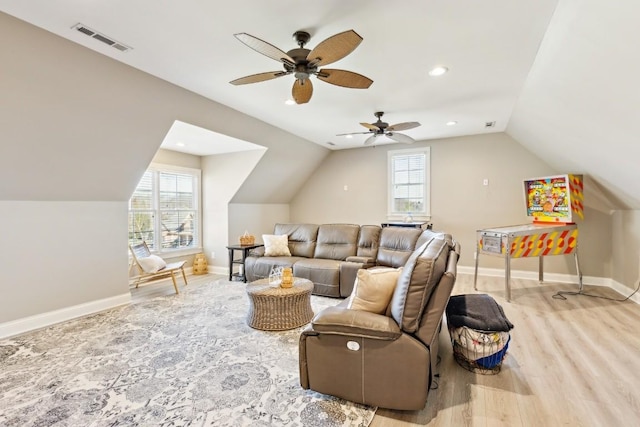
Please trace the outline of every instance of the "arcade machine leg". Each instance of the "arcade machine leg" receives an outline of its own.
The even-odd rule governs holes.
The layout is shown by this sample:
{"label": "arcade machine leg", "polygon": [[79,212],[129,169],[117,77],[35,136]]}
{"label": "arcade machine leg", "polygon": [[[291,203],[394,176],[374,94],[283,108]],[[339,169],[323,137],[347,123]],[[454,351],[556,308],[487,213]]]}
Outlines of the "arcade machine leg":
{"label": "arcade machine leg", "polygon": [[579,293],[582,293],[583,289],[583,278],[579,263],[578,253],[577,248],[574,252],[574,257],[578,276],[579,284]]}
{"label": "arcade machine leg", "polygon": [[505,256],[505,289],[506,301],[510,303],[511,297],[510,276],[510,257],[508,253]]}
{"label": "arcade machine leg", "polygon": [[479,247],[479,243],[478,246],[476,250],[475,263],[474,282],[474,290],[478,291],[477,290],[477,284],[478,268],[480,252]]}

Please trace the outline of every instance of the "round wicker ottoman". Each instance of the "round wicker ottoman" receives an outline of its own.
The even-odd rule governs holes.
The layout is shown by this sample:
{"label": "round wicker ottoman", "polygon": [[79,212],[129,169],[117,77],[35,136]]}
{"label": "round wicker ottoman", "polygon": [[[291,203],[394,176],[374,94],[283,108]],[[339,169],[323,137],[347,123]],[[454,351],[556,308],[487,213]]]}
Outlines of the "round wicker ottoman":
{"label": "round wicker ottoman", "polygon": [[273,331],[291,329],[304,325],[310,322],[314,315],[309,299],[313,289],[313,283],[309,280],[301,278],[294,278],[294,285],[290,288],[282,288],[278,285],[269,284],[269,278],[248,283],[246,289],[250,304],[247,319],[248,325],[256,329]]}

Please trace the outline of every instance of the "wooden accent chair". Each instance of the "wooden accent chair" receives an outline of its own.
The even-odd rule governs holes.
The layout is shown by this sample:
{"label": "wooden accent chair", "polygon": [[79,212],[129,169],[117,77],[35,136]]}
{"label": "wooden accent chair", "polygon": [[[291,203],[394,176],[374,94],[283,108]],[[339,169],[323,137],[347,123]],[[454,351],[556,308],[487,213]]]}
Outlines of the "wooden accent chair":
{"label": "wooden accent chair", "polygon": [[[145,241],[139,244],[129,246],[132,256],[132,266],[135,265],[140,273],[135,279],[136,289],[142,280],[152,280],[170,276],[172,279],[174,288],[177,294],[179,294],[175,274],[176,271],[181,271],[185,285],[188,285],[184,269],[185,261],[181,261],[170,263],[165,263],[158,257],[152,255]],[[165,265],[157,269],[150,269],[142,266],[148,264],[147,260],[155,260],[154,256]]]}

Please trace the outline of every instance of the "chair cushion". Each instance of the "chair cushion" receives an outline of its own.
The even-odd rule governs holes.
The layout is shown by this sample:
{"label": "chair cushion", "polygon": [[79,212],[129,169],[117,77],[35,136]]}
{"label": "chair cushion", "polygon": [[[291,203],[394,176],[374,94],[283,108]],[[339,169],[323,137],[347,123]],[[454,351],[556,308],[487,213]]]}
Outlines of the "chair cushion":
{"label": "chair cushion", "polygon": [[288,245],[288,237],[286,234],[280,235],[266,235],[266,234],[262,236],[265,247],[264,256],[291,256],[291,254]]}
{"label": "chair cushion", "polygon": [[349,299],[348,309],[366,311],[378,314],[384,314],[391,300],[396,284],[398,278],[401,272],[402,268],[397,269],[389,268],[379,268],[375,269],[359,269],[352,293]]}
{"label": "chair cushion", "polygon": [[402,330],[409,333],[415,333],[419,326],[424,309],[447,266],[447,258],[452,242],[449,235],[437,235],[424,243],[412,253],[405,265],[399,278],[390,305],[392,318],[400,325]]}
{"label": "chair cushion", "polygon": [[149,257],[138,258],[139,263],[145,273],[155,273],[162,269],[166,267],[166,263],[163,259],[156,255],[152,255],[147,256]]}

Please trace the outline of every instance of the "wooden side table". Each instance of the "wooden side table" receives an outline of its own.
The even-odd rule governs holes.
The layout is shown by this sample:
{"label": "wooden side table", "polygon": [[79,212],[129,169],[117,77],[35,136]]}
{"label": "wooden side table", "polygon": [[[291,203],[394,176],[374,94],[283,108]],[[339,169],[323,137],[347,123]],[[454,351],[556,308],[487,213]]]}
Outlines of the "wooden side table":
{"label": "wooden side table", "polygon": [[262,279],[249,283],[246,288],[250,305],[247,320],[248,325],[256,329],[274,331],[292,329],[309,323],[314,315],[310,302],[310,298],[314,285],[310,280],[294,277],[293,288],[282,288],[278,285],[270,284],[268,278]]}
{"label": "wooden side table", "polygon": [[[246,283],[246,277],[244,267],[245,261],[248,254],[250,250],[260,247],[265,246],[262,244],[255,244],[251,245],[231,245],[227,246],[229,254],[229,282],[236,278]],[[240,252],[240,258],[235,258],[235,253],[236,251]],[[234,272],[234,268],[235,264],[239,266],[238,272]]]}

